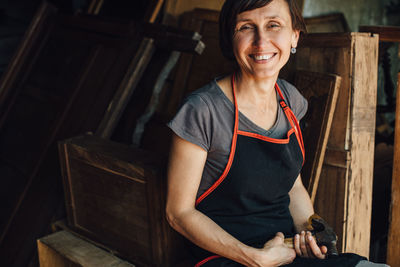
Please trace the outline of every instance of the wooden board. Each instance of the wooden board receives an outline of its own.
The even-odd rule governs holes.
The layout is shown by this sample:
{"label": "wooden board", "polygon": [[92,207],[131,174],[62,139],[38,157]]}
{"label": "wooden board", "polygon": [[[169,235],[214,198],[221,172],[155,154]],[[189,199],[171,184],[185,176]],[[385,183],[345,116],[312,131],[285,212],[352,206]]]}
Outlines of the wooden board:
{"label": "wooden board", "polygon": [[98,243],[102,244],[115,253],[141,266],[174,266],[177,260],[185,256],[181,247],[181,238],[169,226],[166,220],[165,211],[166,184],[164,172],[166,168],[165,160],[156,157],[153,153],[136,149],[114,142],[109,141],[92,136],[81,136],[61,142],[59,146],[69,225],[72,229]]}
{"label": "wooden board", "polygon": [[396,110],[395,129],[394,152],[393,166],[392,181],[392,186],[391,197],[389,231],[388,237],[387,254],[387,263],[391,266],[397,266],[400,262],[400,253],[399,255],[400,247],[400,72],[398,75],[397,89],[396,100]]}
{"label": "wooden board", "polygon": [[340,85],[341,78],[336,75],[319,73],[300,70],[296,71],[295,86],[308,101],[308,110],[301,122],[306,126],[302,130],[304,143],[306,150],[306,160],[301,172],[303,183],[308,190],[312,201],[314,203],[318,185],[328,139],[332,123],[337,101]]}
{"label": "wooden board", "polygon": [[37,241],[39,256],[39,262],[41,267],[90,267],[94,266],[103,267],[113,266],[126,267],[134,267],[134,265],[120,259],[110,253],[105,251],[86,241],[81,239],[74,235],[66,231],[60,231],[53,234],[41,238]]}
{"label": "wooden board", "polygon": [[371,26],[363,25],[359,27],[359,31],[362,32],[367,32],[379,34],[379,40],[383,42],[400,42],[400,26]]}
{"label": "wooden board", "polygon": [[312,17],[305,18],[305,21],[308,33],[312,33],[333,32],[347,32],[351,31],[344,16],[343,13],[336,13],[334,14],[324,15]]}
{"label": "wooden board", "polygon": [[363,33],[322,33],[320,34],[309,34],[300,42],[297,53],[291,60],[285,71],[288,78],[298,68],[316,71],[320,71],[337,74],[342,77],[338,101],[329,138],[315,204],[316,211],[328,221],[333,226],[339,237],[339,246],[342,252],[355,252],[368,257],[369,253],[370,223],[371,213],[374,141],[376,106],[378,49],[378,37]]}

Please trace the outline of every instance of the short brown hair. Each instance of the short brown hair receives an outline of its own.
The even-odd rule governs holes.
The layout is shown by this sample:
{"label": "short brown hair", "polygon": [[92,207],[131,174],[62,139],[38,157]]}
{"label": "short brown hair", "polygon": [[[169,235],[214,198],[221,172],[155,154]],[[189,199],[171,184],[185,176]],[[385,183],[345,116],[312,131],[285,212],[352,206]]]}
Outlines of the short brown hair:
{"label": "short brown hair", "polygon": [[[224,4],[220,13],[219,22],[219,35],[220,47],[224,56],[231,60],[235,59],[233,52],[233,45],[232,41],[236,24],[237,15],[243,12],[263,7],[274,0],[226,0]],[[290,12],[292,24],[293,29],[298,30],[301,32],[306,32],[306,28],[305,23],[300,10],[297,4],[297,0],[285,0],[288,4]]]}

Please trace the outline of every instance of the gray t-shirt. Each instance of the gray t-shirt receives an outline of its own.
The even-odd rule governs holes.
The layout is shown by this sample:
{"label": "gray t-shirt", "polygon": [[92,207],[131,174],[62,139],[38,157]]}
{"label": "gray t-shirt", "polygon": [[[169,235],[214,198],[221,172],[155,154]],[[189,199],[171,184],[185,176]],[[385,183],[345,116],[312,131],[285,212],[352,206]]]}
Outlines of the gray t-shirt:
{"label": "gray t-shirt", "polygon": [[[175,116],[167,125],[180,137],[188,141],[201,147],[208,152],[207,159],[204,168],[201,181],[197,194],[197,198],[215,183],[222,174],[228,161],[233,133],[234,121],[234,105],[217,84],[217,78],[213,81],[189,95]],[[278,105],[278,112],[275,124],[268,130],[259,127],[239,111],[239,130],[255,133],[273,138],[285,138],[287,132],[290,128],[290,124],[287,119],[280,105]],[[293,85],[279,78],[277,82],[288,105],[299,120],[305,115],[308,105],[306,100]]]}

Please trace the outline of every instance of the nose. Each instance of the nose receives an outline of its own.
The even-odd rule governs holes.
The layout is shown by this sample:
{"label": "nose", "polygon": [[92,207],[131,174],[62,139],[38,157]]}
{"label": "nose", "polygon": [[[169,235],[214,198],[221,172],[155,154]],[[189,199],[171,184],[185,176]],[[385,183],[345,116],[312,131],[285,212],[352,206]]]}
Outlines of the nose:
{"label": "nose", "polygon": [[254,37],[253,44],[256,47],[262,47],[266,45],[269,41],[269,37],[268,32],[262,29],[263,28],[258,28],[256,32]]}

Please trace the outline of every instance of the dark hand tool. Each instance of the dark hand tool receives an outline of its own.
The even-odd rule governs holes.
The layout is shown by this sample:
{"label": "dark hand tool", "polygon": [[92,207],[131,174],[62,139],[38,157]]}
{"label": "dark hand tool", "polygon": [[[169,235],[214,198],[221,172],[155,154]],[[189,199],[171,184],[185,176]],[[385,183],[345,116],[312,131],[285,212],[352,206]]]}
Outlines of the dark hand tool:
{"label": "dark hand tool", "polygon": [[[319,246],[327,246],[327,256],[334,256],[338,255],[337,247],[336,246],[337,240],[337,236],[333,229],[319,216],[315,214],[309,217],[308,224],[309,222],[308,228],[311,232],[316,241]],[[292,248],[294,248],[294,238],[286,238],[284,242],[287,245]]]}

